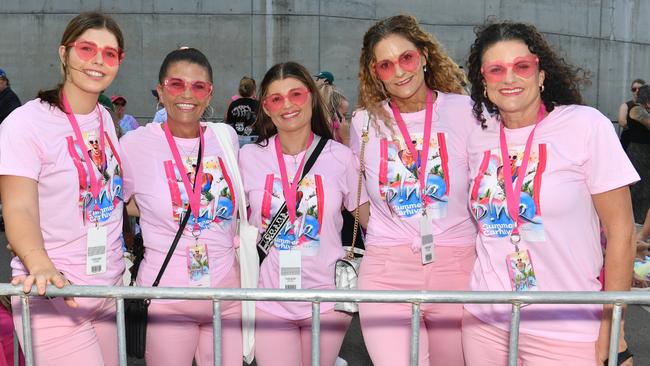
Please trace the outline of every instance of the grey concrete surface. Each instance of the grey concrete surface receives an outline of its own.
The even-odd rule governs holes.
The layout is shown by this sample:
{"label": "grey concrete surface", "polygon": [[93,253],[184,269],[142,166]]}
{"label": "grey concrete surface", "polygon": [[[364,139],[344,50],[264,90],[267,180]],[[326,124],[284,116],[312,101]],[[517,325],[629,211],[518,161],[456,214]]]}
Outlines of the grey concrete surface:
{"label": "grey concrete surface", "polygon": [[128,100],[127,112],[139,116],[152,116],[156,107],[149,91],[155,84],[159,66],[165,54],[181,45],[197,47],[207,53],[215,71],[215,95],[212,102],[217,117],[222,115],[229,97],[236,93],[240,76],[249,75],[260,80],[267,69],[276,62],[294,60],[302,63],[315,73],[322,69],[333,71],[337,85],[356,103],[358,63],[362,36],[369,26],[378,19],[400,13],[415,14],[425,28],[438,38],[457,62],[464,63],[474,37],[473,28],[490,20],[507,19],[534,23],[568,60],[591,73],[591,83],[583,88],[586,101],[614,120],[619,103],[629,98],[629,82],[636,77],[649,78],[647,66],[650,62],[650,19],[646,16],[650,10],[650,2],[645,0],[407,0],[245,0],[241,1],[203,0],[188,2],[169,0],[22,0],[0,0],[0,67],[6,70],[18,95],[25,101],[34,97],[37,90],[55,85],[60,79],[57,52],[58,42],[67,22],[80,11],[97,9],[114,15],[125,35],[127,56],[116,79],[106,93],[124,95]]}

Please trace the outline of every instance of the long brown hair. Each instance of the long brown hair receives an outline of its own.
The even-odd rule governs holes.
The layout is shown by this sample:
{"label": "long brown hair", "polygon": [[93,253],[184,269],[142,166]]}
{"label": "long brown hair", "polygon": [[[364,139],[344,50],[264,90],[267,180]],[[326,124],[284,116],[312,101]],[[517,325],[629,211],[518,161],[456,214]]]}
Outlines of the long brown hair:
{"label": "long brown hair", "polygon": [[425,83],[429,89],[450,93],[463,93],[462,84],[466,79],[464,74],[457,64],[449,57],[440,43],[431,34],[426,32],[420,27],[416,18],[409,15],[398,15],[376,22],[364,35],[359,65],[359,92],[358,103],[360,108],[366,109],[371,117],[383,120],[387,127],[392,128],[392,119],[382,107],[381,102],[390,97],[383,84],[375,75],[373,68],[375,62],[374,49],[380,41],[391,35],[399,35],[413,43],[426,59]]}
{"label": "long brown hair", "polygon": [[[69,49],[68,45],[76,41],[87,29],[105,29],[112,33],[116,38],[120,49],[124,50],[124,39],[120,28],[113,18],[104,14],[97,12],[84,12],[73,18],[67,25],[60,42],[60,46],[66,46],[66,50],[64,60],[67,60],[69,56]],[[56,88],[48,90],[40,90],[37,95],[38,98],[54,107],[64,110],[60,96],[61,91],[67,77],[68,71],[64,62],[61,66],[61,72],[63,76],[63,81],[56,86]]]}
{"label": "long brown hair", "polygon": [[258,95],[260,102],[257,115],[256,123],[259,133],[256,143],[261,146],[266,146],[269,138],[278,133],[277,129],[273,123],[269,115],[264,111],[262,102],[267,95],[269,85],[274,81],[288,78],[292,78],[296,79],[305,85],[310,92],[312,100],[312,107],[311,128],[312,132],[324,138],[331,139],[333,138],[326,115],[324,104],[317,88],[307,69],[303,66],[295,62],[277,63],[267,71],[262,81]]}

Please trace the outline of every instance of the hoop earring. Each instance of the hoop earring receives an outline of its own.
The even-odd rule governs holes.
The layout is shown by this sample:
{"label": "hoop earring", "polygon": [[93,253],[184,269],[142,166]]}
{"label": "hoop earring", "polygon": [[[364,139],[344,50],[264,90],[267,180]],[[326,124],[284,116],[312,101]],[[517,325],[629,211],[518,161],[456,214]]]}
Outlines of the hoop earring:
{"label": "hoop earring", "polygon": [[488,99],[487,93],[487,89],[484,89],[483,92],[484,98],[487,99]]}

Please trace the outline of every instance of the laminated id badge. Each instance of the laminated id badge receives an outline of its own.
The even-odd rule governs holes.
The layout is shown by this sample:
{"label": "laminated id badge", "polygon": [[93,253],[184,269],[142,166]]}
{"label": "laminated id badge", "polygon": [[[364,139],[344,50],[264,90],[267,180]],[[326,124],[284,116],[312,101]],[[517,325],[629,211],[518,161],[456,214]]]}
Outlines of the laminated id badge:
{"label": "laminated id badge", "polygon": [[507,263],[511,284],[513,291],[521,292],[526,291],[537,291],[538,287],[534,269],[530,254],[528,250],[523,251],[517,251],[507,255],[506,261]]}
{"label": "laminated id badge", "polygon": [[427,264],[432,263],[435,259],[435,250],[433,240],[432,227],[430,219],[427,215],[422,215],[419,221],[420,232],[421,248],[422,263]]}
{"label": "laminated id badge", "polygon": [[207,246],[204,244],[196,242],[198,243],[187,247],[187,261],[189,277],[189,287],[210,287],[210,281],[209,264]]}
{"label": "laminated id badge", "polygon": [[281,289],[301,289],[301,254],[300,250],[280,250],[279,255],[280,270],[279,287]]}
{"label": "laminated id badge", "polygon": [[107,258],[106,254],[107,240],[107,228],[100,226],[88,227],[87,239],[86,275],[93,275],[106,272],[107,268]]}

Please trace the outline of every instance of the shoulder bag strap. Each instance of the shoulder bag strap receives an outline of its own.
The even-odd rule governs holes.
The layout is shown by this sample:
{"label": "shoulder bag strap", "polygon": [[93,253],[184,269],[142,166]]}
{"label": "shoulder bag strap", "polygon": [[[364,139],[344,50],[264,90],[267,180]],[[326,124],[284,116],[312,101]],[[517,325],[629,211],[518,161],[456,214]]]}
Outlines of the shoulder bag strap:
{"label": "shoulder bag strap", "polygon": [[354,221],[352,241],[349,249],[346,256],[350,259],[354,258],[354,251],[356,243],[356,239],[358,234],[359,224],[359,218],[360,214],[359,209],[362,185],[363,178],[365,175],[365,157],[364,159],[366,145],[369,139],[368,135],[370,116],[368,113],[368,117],[365,122],[362,131],[362,137],[361,135],[362,143],[360,148],[359,159],[359,172],[357,185],[356,208],[354,214]]}

